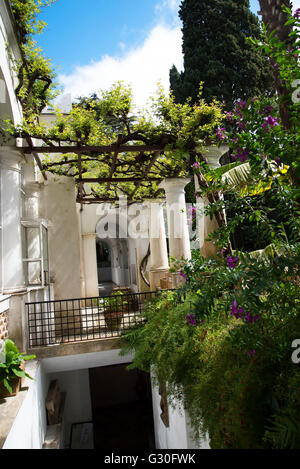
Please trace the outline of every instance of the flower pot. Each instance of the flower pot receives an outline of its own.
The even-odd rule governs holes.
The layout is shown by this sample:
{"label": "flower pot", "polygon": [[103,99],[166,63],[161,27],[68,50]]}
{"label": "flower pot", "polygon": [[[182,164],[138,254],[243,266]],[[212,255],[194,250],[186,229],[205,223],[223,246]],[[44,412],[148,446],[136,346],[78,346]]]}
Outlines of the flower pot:
{"label": "flower pot", "polygon": [[12,388],[12,392],[11,394],[5,386],[3,382],[0,382],[0,398],[5,398],[15,396],[17,395],[20,389],[21,385],[21,378],[17,377],[16,377],[9,381],[9,383]]}
{"label": "flower pot", "polygon": [[[21,378],[16,376],[12,378],[14,379],[9,380],[9,383],[12,389],[12,393],[10,393],[3,383],[3,381],[0,382],[0,398],[5,398],[9,397],[16,396],[22,387],[22,386],[24,382],[25,378]],[[22,361],[19,368],[23,371],[25,371],[25,361]]]}
{"label": "flower pot", "polygon": [[108,329],[112,330],[119,329],[122,322],[123,314],[122,310],[118,312],[106,312],[105,315],[105,321]]}

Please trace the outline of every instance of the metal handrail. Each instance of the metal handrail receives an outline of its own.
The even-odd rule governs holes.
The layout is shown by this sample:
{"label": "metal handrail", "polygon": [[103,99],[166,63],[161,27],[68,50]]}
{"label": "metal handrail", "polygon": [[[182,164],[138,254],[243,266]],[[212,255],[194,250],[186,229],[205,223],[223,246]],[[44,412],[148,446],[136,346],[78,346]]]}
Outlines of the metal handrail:
{"label": "metal handrail", "polygon": [[29,337],[29,348],[65,343],[81,342],[83,341],[119,337],[127,329],[134,325],[143,323],[145,320],[143,313],[146,302],[155,298],[163,292],[175,290],[165,290],[161,291],[115,294],[98,297],[76,298],[25,303],[27,316]]}

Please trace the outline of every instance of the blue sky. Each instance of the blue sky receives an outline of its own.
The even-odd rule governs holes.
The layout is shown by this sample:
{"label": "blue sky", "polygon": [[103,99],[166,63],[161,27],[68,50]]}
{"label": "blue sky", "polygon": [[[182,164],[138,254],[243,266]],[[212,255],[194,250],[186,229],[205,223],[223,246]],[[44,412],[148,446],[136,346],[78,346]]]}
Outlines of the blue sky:
{"label": "blue sky", "polygon": [[[49,23],[42,35],[38,37],[38,42],[52,62],[58,74],[59,81],[64,87],[64,92],[71,94],[73,99],[80,95],[87,95],[93,92],[105,89],[118,80],[122,80],[133,86],[135,102],[142,107],[150,95],[154,93],[159,80],[167,90],[169,69],[174,62],[178,69],[182,69],[181,36],[178,8],[181,0],[58,0],[50,7],[45,9],[40,18]],[[251,11],[258,12],[258,0],[251,0]]]}

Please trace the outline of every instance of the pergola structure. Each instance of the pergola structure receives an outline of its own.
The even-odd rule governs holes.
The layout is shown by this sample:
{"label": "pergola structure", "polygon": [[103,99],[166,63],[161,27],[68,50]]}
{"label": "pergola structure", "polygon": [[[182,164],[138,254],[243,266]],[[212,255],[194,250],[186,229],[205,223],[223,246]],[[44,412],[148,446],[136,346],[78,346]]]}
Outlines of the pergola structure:
{"label": "pergola structure", "polygon": [[[60,167],[68,168],[67,171],[73,170],[70,175],[74,177],[78,187],[77,198],[77,203],[84,204],[107,202],[115,202],[119,198],[106,196],[100,197],[95,190],[91,187],[91,193],[87,194],[84,187],[85,184],[98,184],[104,186],[107,193],[113,187],[116,191],[119,187],[123,192],[122,184],[127,183],[134,183],[134,189],[127,193],[128,201],[133,201],[137,191],[141,187],[151,187],[153,183],[158,183],[167,178],[173,178],[179,175],[181,168],[175,164],[171,166],[160,160],[160,157],[164,155],[166,144],[151,145],[125,144],[116,144],[96,146],[80,145],[59,145],[35,146],[31,138],[26,140],[29,145],[20,149],[25,154],[32,154],[45,180],[47,179],[46,170],[54,170]],[[85,177],[84,174],[88,171],[82,167],[85,162],[90,162],[101,163],[109,166],[109,172],[107,176],[103,177]],[[39,155],[42,154],[55,154],[66,155],[65,158],[55,161],[43,163]],[[122,157],[124,153],[133,155],[132,159],[128,161]],[[68,158],[72,153],[78,157],[72,159]]]}

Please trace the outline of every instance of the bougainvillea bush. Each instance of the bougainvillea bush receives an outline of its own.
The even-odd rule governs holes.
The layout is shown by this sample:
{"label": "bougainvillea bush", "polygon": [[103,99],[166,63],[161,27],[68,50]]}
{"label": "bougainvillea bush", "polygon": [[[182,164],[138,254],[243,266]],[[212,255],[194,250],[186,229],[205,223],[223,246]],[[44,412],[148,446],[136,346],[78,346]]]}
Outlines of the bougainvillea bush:
{"label": "bougainvillea bush", "polygon": [[[295,348],[300,342],[300,289],[299,266],[300,262],[299,223],[299,117],[299,105],[292,82],[299,78],[298,59],[299,38],[299,11],[289,21],[298,28],[292,35],[295,47],[288,51],[272,37],[265,35],[262,45],[290,89],[289,125],[283,124],[280,118],[280,98],[249,97],[248,101],[239,101],[227,116],[223,126],[216,129],[216,135],[220,142],[229,144],[231,151],[231,165],[211,172],[201,160],[194,167],[195,172],[205,176],[209,182],[209,188],[201,189],[201,195],[209,195],[209,191],[222,195],[207,206],[206,213],[212,216],[225,208],[228,222],[210,235],[210,240],[215,243],[217,253],[214,258],[204,259],[196,249],[189,263],[179,260],[174,264],[185,281],[185,286],[176,292],[164,293],[146,309],[146,325],[139,325],[124,336],[124,352],[135,349],[135,358],[131,366],[153,371],[160,380],[166,381],[170,402],[183,401],[190,416],[195,436],[209,434],[211,448],[300,448],[300,351]],[[240,248],[233,243],[243,224],[251,226],[252,236],[257,238],[254,250],[253,242]]]}

